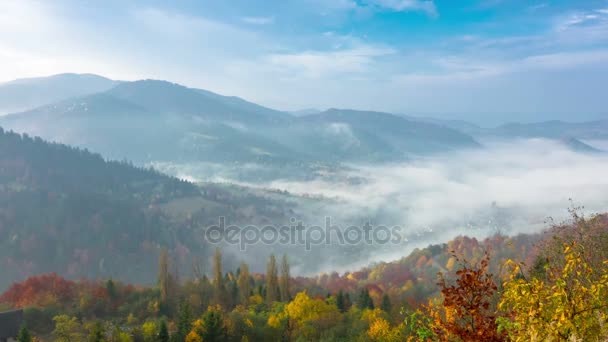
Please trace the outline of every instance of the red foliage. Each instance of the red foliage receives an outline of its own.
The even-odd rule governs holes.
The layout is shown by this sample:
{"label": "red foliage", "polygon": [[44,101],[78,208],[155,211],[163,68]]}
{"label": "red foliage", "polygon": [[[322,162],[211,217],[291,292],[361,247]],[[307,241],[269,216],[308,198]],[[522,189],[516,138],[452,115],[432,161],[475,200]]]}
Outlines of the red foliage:
{"label": "red foliage", "polygon": [[31,306],[47,306],[57,304],[61,305],[68,303],[76,298],[76,284],[72,281],[67,280],[54,273],[31,277],[23,282],[14,284],[4,293],[0,297],[0,303],[9,303],[12,307],[19,308]]}

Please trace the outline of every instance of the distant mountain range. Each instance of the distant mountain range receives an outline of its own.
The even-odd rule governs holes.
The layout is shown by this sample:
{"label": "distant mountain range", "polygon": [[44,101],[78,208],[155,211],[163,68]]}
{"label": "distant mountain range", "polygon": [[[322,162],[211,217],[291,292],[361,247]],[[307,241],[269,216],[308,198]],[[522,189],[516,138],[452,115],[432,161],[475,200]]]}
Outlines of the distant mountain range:
{"label": "distant mountain range", "polygon": [[[205,90],[190,88],[164,81],[144,80],[132,82],[105,83],[107,89],[91,94],[74,96],[65,92],[65,98],[17,113],[0,117],[0,126],[51,140],[91,149],[113,158],[125,158],[139,162],[164,160],[179,161],[200,161],[240,163],[272,163],[278,165],[289,163],[328,163],[402,160],[412,156],[478,146],[474,139],[468,135],[444,126],[412,120],[386,113],[331,109],[326,111],[300,117],[261,106],[236,97],[223,96]],[[80,77],[54,76],[52,81],[70,83],[75,79],[80,81]],[[47,78],[28,80],[30,84],[49,83]],[[92,76],[80,75],[86,79]]]}
{"label": "distant mountain range", "polygon": [[210,162],[234,165],[254,163],[267,165],[290,174],[296,169],[319,163],[329,165],[347,162],[382,162],[399,161],[414,157],[480,146],[477,139],[494,138],[540,137],[554,139],[608,139],[608,121],[581,123],[568,123],[555,121],[532,124],[507,124],[491,129],[485,129],[465,121],[412,117],[387,113],[344,109],[308,110],[296,113],[288,113],[261,106],[237,97],[219,95],[206,90],[191,88],[165,81],[145,80],[130,82],[113,81],[96,75],[63,74],[49,77],[18,80],[0,85],[0,108],[20,108],[25,110],[0,117],[0,126],[50,140],[91,149],[111,158],[132,160],[138,163],[157,161],[184,162]]}

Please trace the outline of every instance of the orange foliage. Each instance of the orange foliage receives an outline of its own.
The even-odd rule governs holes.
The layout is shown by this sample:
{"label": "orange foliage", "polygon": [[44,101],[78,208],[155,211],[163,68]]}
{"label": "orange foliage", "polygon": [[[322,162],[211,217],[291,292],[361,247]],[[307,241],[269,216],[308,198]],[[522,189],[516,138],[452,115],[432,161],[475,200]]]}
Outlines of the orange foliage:
{"label": "orange foliage", "polygon": [[445,278],[440,274],[440,280],[437,284],[441,289],[443,300],[442,306],[431,303],[429,312],[434,319],[433,327],[436,334],[444,340],[450,340],[456,338],[463,341],[497,341],[495,342],[507,340],[505,334],[496,332],[498,327],[496,322],[497,316],[494,300],[497,288],[492,276],[488,271],[490,259],[487,251],[478,266],[464,265],[464,267],[456,272],[457,278],[454,285],[448,285]]}
{"label": "orange foliage", "polygon": [[16,308],[31,306],[45,306],[69,303],[76,298],[76,284],[72,281],[67,280],[54,273],[31,277],[21,283],[14,283],[0,298],[0,302],[7,303]]}

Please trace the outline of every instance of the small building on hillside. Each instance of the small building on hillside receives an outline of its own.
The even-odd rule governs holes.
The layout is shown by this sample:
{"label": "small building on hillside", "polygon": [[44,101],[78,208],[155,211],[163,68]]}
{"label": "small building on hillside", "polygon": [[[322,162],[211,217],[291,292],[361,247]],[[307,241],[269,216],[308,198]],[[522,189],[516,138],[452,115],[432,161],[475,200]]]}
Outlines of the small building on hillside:
{"label": "small building on hillside", "polygon": [[19,330],[23,323],[23,310],[19,309],[20,310],[16,310],[4,312],[0,312],[0,342],[5,342],[16,341]]}

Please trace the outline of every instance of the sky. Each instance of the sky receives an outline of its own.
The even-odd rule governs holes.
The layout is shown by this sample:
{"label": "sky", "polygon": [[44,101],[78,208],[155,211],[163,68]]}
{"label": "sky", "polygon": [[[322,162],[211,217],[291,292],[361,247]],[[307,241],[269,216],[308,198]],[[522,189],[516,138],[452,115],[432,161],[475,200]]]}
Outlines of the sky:
{"label": "sky", "polygon": [[234,95],[281,110],[340,108],[367,109],[448,119],[464,119],[487,125],[508,121],[537,121],[551,119],[577,121],[607,118],[608,50],[608,0],[279,0],[244,0],[222,1],[198,0],[154,1],[2,0],[0,4],[0,81],[70,72],[93,73],[120,80],[163,79],[228,95]]}

